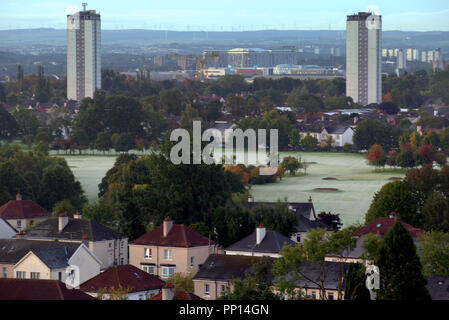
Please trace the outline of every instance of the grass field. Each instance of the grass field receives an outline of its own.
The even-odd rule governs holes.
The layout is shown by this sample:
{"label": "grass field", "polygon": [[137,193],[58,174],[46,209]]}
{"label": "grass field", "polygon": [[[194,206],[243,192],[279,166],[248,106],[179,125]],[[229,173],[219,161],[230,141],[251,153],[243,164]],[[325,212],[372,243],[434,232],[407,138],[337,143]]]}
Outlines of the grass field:
{"label": "grass field", "polygon": [[[281,158],[286,155],[301,156],[304,161],[310,163],[306,175],[294,177],[286,177],[280,182],[274,184],[256,185],[252,187],[251,192],[256,201],[274,201],[285,198],[293,202],[306,202],[311,195],[317,212],[328,211],[340,214],[344,224],[349,224],[359,221],[363,221],[374,194],[393,177],[403,178],[405,172],[392,170],[378,171],[367,165],[364,155],[336,153],[314,153],[290,152],[281,154]],[[111,156],[90,155],[82,156],[64,156],[75,175],[81,183],[90,202],[97,201],[98,185],[106,173],[114,165],[115,157]],[[322,178],[332,178],[327,180]]]}

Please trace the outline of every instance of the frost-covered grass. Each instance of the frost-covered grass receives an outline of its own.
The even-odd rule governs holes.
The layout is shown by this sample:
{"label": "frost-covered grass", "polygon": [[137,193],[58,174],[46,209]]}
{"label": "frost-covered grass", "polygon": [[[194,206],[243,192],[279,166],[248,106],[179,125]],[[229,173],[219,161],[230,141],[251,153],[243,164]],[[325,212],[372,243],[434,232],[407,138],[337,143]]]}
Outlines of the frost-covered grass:
{"label": "frost-covered grass", "polygon": [[[394,177],[403,178],[405,173],[403,170],[394,170],[390,169],[376,170],[371,166],[367,166],[365,156],[357,154],[331,153],[282,152],[280,156],[301,156],[302,160],[310,163],[306,175],[288,176],[284,177],[282,181],[278,183],[252,186],[251,192],[256,201],[274,201],[285,198],[293,202],[306,202],[311,195],[317,212],[328,211],[341,214],[343,224],[351,224],[358,220],[362,222],[374,195],[384,184],[388,183],[390,178]],[[77,178],[81,183],[90,202],[97,201],[98,184],[115,162],[115,156],[87,155],[80,155],[67,156],[61,154],[66,160]],[[339,191],[314,190],[331,188]],[[334,178],[337,180],[323,180],[323,178]]]}

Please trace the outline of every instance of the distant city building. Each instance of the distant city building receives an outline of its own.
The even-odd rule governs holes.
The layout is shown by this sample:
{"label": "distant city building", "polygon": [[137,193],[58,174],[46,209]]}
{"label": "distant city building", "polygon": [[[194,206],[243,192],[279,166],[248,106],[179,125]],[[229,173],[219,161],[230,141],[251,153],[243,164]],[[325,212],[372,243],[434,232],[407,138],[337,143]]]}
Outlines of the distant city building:
{"label": "distant city building", "polygon": [[264,68],[271,67],[281,64],[297,64],[297,51],[295,47],[282,47],[278,49],[270,49],[270,50],[258,48],[235,48],[230,50],[220,51],[204,51],[203,56],[207,58],[212,56],[212,54],[218,55],[218,58],[210,62],[209,67],[221,68],[219,67],[242,68],[256,68],[260,67]]}
{"label": "distant city building", "polygon": [[67,16],[67,99],[79,101],[86,97],[93,97],[95,90],[101,88],[101,21],[100,14],[97,14],[95,10],[86,11],[84,4],[84,10]]}
{"label": "distant city building", "polygon": [[346,72],[347,84],[347,96],[352,97],[354,101],[365,106],[372,103],[380,103],[382,99],[382,91],[381,68],[382,64],[381,57],[381,37],[382,27],[381,16],[368,13],[361,12],[357,15],[351,15],[347,17],[347,68]]}
{"label": "distant city building", "polygon": [[154,56],[153,61],[154,65],[161,66],[165,65],[166,63],[166,57],[164,56]]}
{"label": "distant city building", "polygon": [[406,56],[404,50],[401,49],[399,52],[397,59],[397,68],[400,69],[406,69],[406,63],[408,59],[406,59]]}

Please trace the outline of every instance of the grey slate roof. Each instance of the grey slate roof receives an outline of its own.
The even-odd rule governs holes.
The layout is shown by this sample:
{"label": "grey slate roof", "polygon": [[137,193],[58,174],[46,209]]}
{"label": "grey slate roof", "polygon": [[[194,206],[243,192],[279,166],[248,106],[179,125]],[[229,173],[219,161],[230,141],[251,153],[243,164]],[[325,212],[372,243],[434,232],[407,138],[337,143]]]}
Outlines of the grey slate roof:
{"label": "grey slate roof", "polygon": [[[211,254],[208,258],[201,266],[196,274],[193,278],[193,280],[203,280],[228,281],[234,278],[244,279],[247,273],[253,273],[254,264],[268,258],[249,256],[231,255],[215,254]],[[270,258],[270,262],[274,260]]]}
{"label": "grey slate roof", "polygon": [[300,214],[297,215],[298,224],[296,228],[297,232],[306,232],[310,230],[318,228],[322,228],[329,229],[329,228],[326,224],[319,220],[316,220],[312,221]]}
{"label": "grey slate roof", "polygon": [[255,232],[241,240],[231,245],[224,250],[228,251],[256,252],[259,253],[279,253],[284,245],[296,245],[293,241],[281,234],[275,231],[267,230],[265,236],[260,244],[256,244],[256,232]]}
{"label": "grey slate roof", "polygon": [[76,251],[81,244],[79,243],[73,243],[49,241],[44,241],[21,239],[0,239],[0,264],[15,264],[26,255],[29,251],[33,251],[47,266],[62,265],[68,256],[69,258]]}
{"label": "grey slate roof", "polygon": [[[315,208],[314,210],[313,202],[290,202],[289,201],[288,206],[292,208],[290,209],[297,214],[299,214],[307,218],[309,218],[312,211],[312,215],[316,218]],[[276,202],[249,202],[245,204],[250,210],[252,210],[257,207],[268,206],[274,206],[278,203]]]}
{"label": "grey slate roof", "polygon": [[65,268],[69,265],[68,261],[78,248],[79,248],[80,244],[70,243],[65,243],[67,244],[61,247],[45,248],[32,251],[43,263],[51,269],[56,269]]}
{"label": "grey slate roof", "polygon": [[[85,240],[94,241],[98,241],[118,239],[127,238],[118,232],[100,224],[92,220],[84,219],[75,219],[69,218],[69,221],[65,228],[60,233],[58,230],[58,218],[51,218],[40,223],[31,228],[27,231],[25,236],[26,238],[45,239],[54,239],[77,240],[81,241]],[[86,240],[82,237],[86,235]]]}
{"label": "grey slate roof", "polygon": [[432,300],[449,300],[449,276],[430,276],[426,278],[428,282],[426,286],[426,287],[432,298]]}
{"label": "grey slate roof", "polygon": [[[311,263],[303,262],[300,267],[300,271],[303,275],[300,280],[294,280],[296,288],[304,288],[317,289],[321,288],[315,283],[321,283],[322,273],[321,263]],[[348,263],[334,262],[325,262],[326,276],[324,282],[324,286],[326,290],[338,290],[339,277],[341,270],[343,264],[343,276],[346,271],[349,265]],[[346,288],[345,287],[344,276],[343,281],[342,289]]]}

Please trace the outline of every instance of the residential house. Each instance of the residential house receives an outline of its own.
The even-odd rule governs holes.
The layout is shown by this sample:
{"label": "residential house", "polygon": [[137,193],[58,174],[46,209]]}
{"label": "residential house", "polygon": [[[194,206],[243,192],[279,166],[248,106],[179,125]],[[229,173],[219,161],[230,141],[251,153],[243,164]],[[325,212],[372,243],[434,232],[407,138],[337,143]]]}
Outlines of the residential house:
{"label": "residential house", "polygon": [[254,265],[267,259],[274,260],[273,258],[268,258],[257,256],[231,255],[216,254],[211,254],[200,268],[193,278],[194,288],[194,293],[198,296],[206,300],[215,300],[228,290],[232,290],[231,280],[236,279],[245,279],[248,274],[252,274],[254,271]]}
{"label": "residential house", "polygon": [[159,276],[163,278],[168,278],[172,276],[176,273],[180,273],[185,275],[194,273],[210,254],[216,252],[217,248],[216,244],[206,237],[201,235],[182,224],[174,224],[170,218],[166,218],[161,225],[130,243],[129,248],[129,260],[131,264],[151,274]]}
{"label": "residential house", "polygon": [[163,287],[160,293],[157,294],[151,298],[149,299],[152,300],[188,300],[198,300],[196,301],[205,300],[192,293],[185,290],[176,290],[172,284],[170,283],[169,283]]}
{"label": "residential house", "polygon": [[83,219],[81,213],[76,213],[73,218],[69,218],[66,214],[62,214],[57,218],[52,218],[38,224],[26,231],[25,235],[25,239],[54,241],[56,239],[61,242],[85,243],[88,248],[102,261],[102,270],[106,269],[114,265],[119,265],[128,264],[128,238],[118,232],[100,224],[93,220]]}
{"label": "residential house", "polygon": [[114,289],[123,288],[126,292],[127,300],[145,300],[152,297],[160,292],[162,288],[166,283],[155,276],[151,275],[132,265],[121,265],[111,267],[105,271],[83,283],[79,286],[81,290],[94,297],[98,298],[98,294],[102,293],[104,299],[109,299],[110,295],[108,292]]}
{"label": "residential house", "polygon": [[8,239],[13,238],[16,236],[17,232],[7,221],[2,218],[0,218],[0,239]]}
{"label": "residential house", "polygon": [[47,279],[63,281],[69,283],[73,283],[75,287],[100,273],[101,262],[84,244],[66,243],[58,247],[43,247],[31,250],[14,265],[13,270],[15,278]]}
{"label": "residential house", "polygon": [[10,225],[18,231],[23,230],[47,219],[52,215],[49,212],[34,202],[30,200],[22,200],[22,196],[19,192],[16,196],[16,200],[11,200],[2,206],[0,208],[0,217],[7,221]]}
{"label": "residential house", "polygon": [[224,144],[228,143],[232,143],[233,131],[226,131],[229,130],[233,130],[237,127],[235,123],[232,122],[222,121],[217,120],[213,126],[209,129],[213,131],[212,132],[214,139],[214,145],[222,147],[221,146]]}
{"label": "residential house", "polygon": [[[328,255],[325,258],[326,261],[340,262],[351,263],[357,263],[369,264],[373,262],[368,260],[367,260],[362,257],[364,250],[362,246],[365,239],[368,234],[375,234],[379,235],[380,239],[383,239],[390,229],[392,228],[396,221],[396,218],[394,212],[388,217],[382,217],[375,220],[354,232],[353,235],[356,239],[356,245],[354,249],[349,251],[344,251],[342,256]],[[424,232],[423,230],[413,227],[405,222],[401,222],[405,229],[409,231],[416,246],[417,243],[417,237]]]}
{"label": "residential house", "polygon": [[352,127],[348,125],[325,125],[319,123],[307,129],[300,127],[300,135],[301,139],[302,139],[309,134],[311,136],[317,139],[319,143],[326,142],[331,136],[332,140],[332,147],[343,147],[347,144],[352,145],[353,143],[353,139],[354,131]]}
{"label": "residential house", "polygon": [[229,246],[224,250],[226,255],[262,256],[277,258],[281,257],[280,252],[285,245],[289,245],[294,246],[296,243],[276,231],[268,230],[262,225],[260,225],[255,232],[235,243]]}
{"label": "residential house", "polygon": [[432,300],[449,300],[449,277],[447,276],[438,276],[435,275],[427,277],[427,283],[426,287],[432,298]]}
{"label": "residential house", "polygon": [[0,300],[97,300],[78,289],[68,289],[65,283],[57,280],[20,279],[0,279]]}

